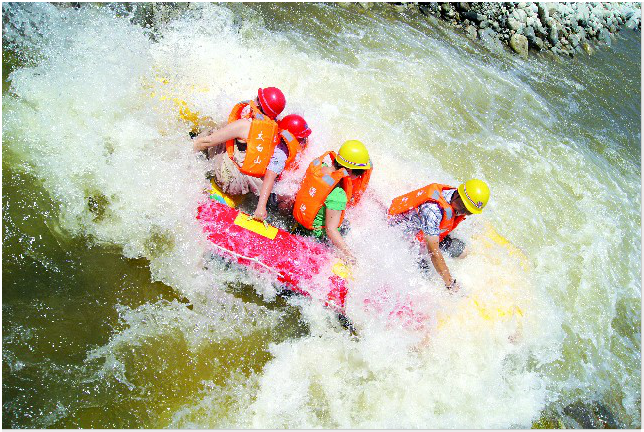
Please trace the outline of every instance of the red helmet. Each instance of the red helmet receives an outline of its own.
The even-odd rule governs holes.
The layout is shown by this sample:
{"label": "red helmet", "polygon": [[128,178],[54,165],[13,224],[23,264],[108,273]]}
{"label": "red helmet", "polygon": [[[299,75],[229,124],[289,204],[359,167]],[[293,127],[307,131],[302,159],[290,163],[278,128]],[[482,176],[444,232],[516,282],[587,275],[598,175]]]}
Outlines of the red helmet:
{"label": "red helmet", "polygon": [[262,89],[263,88],[258,89],[258,99],[261,107],[265,114],[274,119],[276,117],[282,112],[285,106],[286,102],[284,95],[281,90],[275,87],[269,87]]}
{"label": "red helmet", "polygon": [[286,116],[278,122],[279,129],[285,129],[292,133],[296,138],[301,139],[308,137],[312,132],[308,125],[302,116],[295,114],[291,114]]}

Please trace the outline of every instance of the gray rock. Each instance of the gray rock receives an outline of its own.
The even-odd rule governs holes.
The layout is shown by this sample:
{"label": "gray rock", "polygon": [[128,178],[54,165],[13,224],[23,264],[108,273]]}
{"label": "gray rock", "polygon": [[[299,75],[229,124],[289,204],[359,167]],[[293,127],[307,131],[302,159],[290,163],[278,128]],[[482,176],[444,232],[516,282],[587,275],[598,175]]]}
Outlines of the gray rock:
{"label": "gray rock", "polygon": [[542,21],[547,29],[557,28],[556,27],[556,21],[554,18],[550,17],[549,17],[544,20],[546,21]]}
{"label": "gray rock", "polygon": [[442,3],[441,6],[441,11],[443,15],[449,18],[453,18],[455,16],[455,12],[449,3]]}
{"label": "gray rock", "polygon": [[578,35],[577,34],[574,34],[570,35],[569,39],[571,46],[576,47],[579,45],[580,41],[580,39]]}
{"label": "gray rock", "polygon": [[625,27],[628,29],[635,29],[638,25],[638,20],[633,17],[632,17],[626,22]]}
{"label": "gray rock", "polygon": [[508,27],[512,30],[517,31],[523,27],[522,23],[517,20],[518,19],[513,18],[509,18],[508,21]]}
{"label": "gray rock", "polygon": [[536,27],[537,23],[540,23],[539,19],[536,17],[528,17],[526,20],[526,26]]}
{"label": "gray rock", "polygon": [[556,26],[552,26],[554,27],[551,27],[549,32],[548,34],[548,38],[549,42],[553,45],[556,45],[558,41],[559,38],[558,33]]}
{"label": "gray rock", "polygon": [[528,39],[524,36],[520,34],[514,34],[510,39],[510,47],[518,54],[524,58],[528,58]]}
{"label": "gray rock", "polygon": [[532,39],[534,39],[536,37],[535,32],[533,27],[529,26],[528,26],[524,29],[523,33],[529,41]]}
{"label": "gray rock", "polygon": [[562,27],[560,30],[560,37],[562,37],[567,38],[570,33],[570,30],[566,27]]}
{"label": "gray rock", "polygon": [[462,15],[466,18],[474,22],[478,23],[484,20],[485,16],[483,15],[470,10],[471,11],[464,12]]}
{"label": "gray rock", "polygon": [[538,9],[538,15],[541,21],[545,24],[547,19],[549,18],[549,14],[548,10],[544,7],[542,3],[538,3],[537,5]]}
{"label": "gray rock", "polygon": [[419,3],[419,8],[422,14],[427,15],[425,16],[431,15],[429,14],[435,15],[439,13],[439,7],[437,3],[435,2],[431,2],[429,3]]}
{"label": "gray rock", "polygon": [[494,30],[498,32],[500,30],[500,26],[498,22],[498,21],[495,20],[494,22],[493,20],[491,25]]}
{"label": "gray rock", "polygon": [[535,48],[539,50],[543,50],[545,48],[545,44],[543,40],[541,38],[537,37],[536,36],[533,40],[529,40],[529,44]]}
{"label": "gray rock", "polygon": [[497,37],[497,33],[492,29],[489,27],[487,28],[478,30],[478,34],[480,39],[486,41],[491,41]]}
{"label": "gray rock", "polygon": [[611,39],[610,34],[608,30],[604,28],[605,29],[601,29],[599,33],[599,37],[600,41],[604,42],[609,46],[610,46],[612,42]]}
{"label": "gray rock", "polygon": [[477,37],[477,31],[476,27],[470,25],[465,28],[465,32],[467,36],[473,39],[476,39]]}
{"label": "gray rock", "polygon": [[484,20],[480,22],[479,27],[482,28],[486,28],[490,26],[490,21],[488,20]]}
{"label": "gray rock", "polygon": [[584,28],[582,27],[580,27],[577,33],[578,37],[579,35],[580,40],[582,40],[586,39],[586,32]]}

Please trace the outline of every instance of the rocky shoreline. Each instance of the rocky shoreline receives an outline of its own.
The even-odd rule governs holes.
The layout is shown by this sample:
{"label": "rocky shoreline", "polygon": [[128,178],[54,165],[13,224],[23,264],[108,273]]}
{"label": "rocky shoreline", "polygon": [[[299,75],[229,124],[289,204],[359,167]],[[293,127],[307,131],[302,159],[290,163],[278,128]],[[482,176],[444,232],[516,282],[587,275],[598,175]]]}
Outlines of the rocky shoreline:
{"label": "rocky shoreline", "polygon": [[[462,29],[468,37],[488,43],[505,45],[524,58],[527,58],[530,52],[548,51],[559,55],[570,56],[584,52],[591,55],[598,45],[611,45],[614,35],[624,28],[641,32],[641,4],[637,2],[594,2],[590,3],[574,2],[432,2],[392,2],[387,4],[402,12],[411,8],[416,8],[424,15],[434,17]],[[126,2],[122,3],[104,3],[108,7],[130,11],[136,10],[144,23],[152,25],[156,22],[162,22],[190,7],[192,3],[139,3]],[[53,2],[57,7],[75,7],[92,6],[96,3],[62,2]],[[366,9],[370,9],[377,3],[360,1],[359,5]]]}
{"label": "rocky shoreline", "polygon": [[427,3],[414,3],[423,14],[434,16],[463,29],[468,37],[489,42],[497,41],[507,46],[526,59],[530,51],[550,51],[556,54],[572,56],[582,52],[592,54],[594,44],[604,44],[610,46],[615,34],[623,28],[641,31],[641,6],[639,2],[599,3],[567,2],[563,3],[549,2],[540,3],[526,2],[490,2],[472,3],[468,2],[448,3],[431,2]]}

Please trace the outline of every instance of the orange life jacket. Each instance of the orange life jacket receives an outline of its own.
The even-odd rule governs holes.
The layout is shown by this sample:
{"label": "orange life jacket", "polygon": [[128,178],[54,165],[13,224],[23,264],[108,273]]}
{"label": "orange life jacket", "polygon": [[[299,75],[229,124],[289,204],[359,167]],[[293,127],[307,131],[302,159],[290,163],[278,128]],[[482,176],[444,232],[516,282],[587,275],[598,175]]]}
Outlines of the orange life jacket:
{"label": "orange life jacket", "polygon": [[[443,217],[439,225],[440,232],[438,240],[442,240],[466,218],[465,214],[457,216],[455,210],[442,196],[442,192],[447,189],[457,189],[453,187],[441,184],[433,183],[422,188],[398,197],[393,200],[388,211],[389,216],[393,216],[407,212],[413,209],[417,211],[419,206],[425,203],[430,202],[438,204],[441,210]],[[421,230],[416,237],[419,241],[424,241],[424,234]]]}
{"label": "orange life jacket", "polygon": [[[350,201],[352,196],[352,187],[348,172],[343,168],[336,170],[330,167],[323,166],[322,161],[328,154],[334,162],[336,157],[336,152],[329,151],[325,153],[311,162],[306,172],[296,196],[293,211],[294,218],[303,226],[308,229],[313,229],[313,221],[330,193],[339,183],[347,195],[347,200]],[[342,211],[340,222],[341,224],[343,220],[345,211]]]}
{"label": "orange life jacket", "polygon": [[275,149],[279,142],[278,129],[277,123],[261,112],[254,101],[243,101],[234,106],[229,116],[228,123],[231,123],[241,118],[242,110],[250,104],[252,120],[250,130],[246,141],[247,147],[244,161],[242,165],[238,164],[234,157],[235,138],[226,142],[226,149],[229,156],[242,173],[254,177],[263,177]]}
{"label": "orange life jacket", "polygon": [[352,207],[358,204],[359,201],[363,195],[368,185],[373,168],[373,162],[372,167],[364,172],[361,176],[351,180],[352,190],[352,195],[348,204],[349,207]]}
{"label": "orange life jacket", "polygon": [[284,171],[297,168],[296,157],[301,150],[301,146],[299,140],[287,130],[284,129],[279,131],[279,135],[286,144],[288,149],[288,156],[285,165]]}

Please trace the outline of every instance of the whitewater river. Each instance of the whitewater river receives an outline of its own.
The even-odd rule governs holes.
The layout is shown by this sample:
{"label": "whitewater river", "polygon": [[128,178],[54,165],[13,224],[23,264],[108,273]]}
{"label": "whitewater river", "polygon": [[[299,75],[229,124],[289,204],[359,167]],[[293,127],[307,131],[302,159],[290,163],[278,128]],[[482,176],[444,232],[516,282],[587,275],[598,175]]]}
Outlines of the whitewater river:
{"label": "whitewater river", "polygon": [[[179,10],[141,6],[137,13],[94,7],[59,9],[49,4],[3,3],[2,184],[2,426],[17,428],[528,428],[533,425],[641,427],[641,34],[624,29],[608,48],[570,58],[532,54],[526,61],[500,47],[483,45],[413,10],[402,14],[383,4],[368,10],[356,5],[201,4]],[[353,228],[347,236],[359,259],[346,303],[358,334],[353,337],[325,307],[301,297],[279,298],[270,278],[208,258],[209,245],[195,216],[205,188],[209,162],[196,156],[172,96],[223,125],[233,104],[266,86],[279,86],[288,98],[285,113],[300,112],[314,131],[304,157],[310,159],[350,138],[366,143],[375,166],[365,204],[349,213]],[[433,181],[456,185],[472,177],[487,180],[493,195],[482,216],[469,218],[456,232],[472,247],[466,259],[446,261],[463,287],[461,295],[448,296],[435,274],[421,275],[400,232],[387,226],[377,204]],[[411,299],[427,320],[413,327],[387,312],[401,298]],[[481,235],[492,225],[514,248],[484,241]]]}

